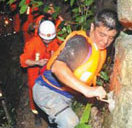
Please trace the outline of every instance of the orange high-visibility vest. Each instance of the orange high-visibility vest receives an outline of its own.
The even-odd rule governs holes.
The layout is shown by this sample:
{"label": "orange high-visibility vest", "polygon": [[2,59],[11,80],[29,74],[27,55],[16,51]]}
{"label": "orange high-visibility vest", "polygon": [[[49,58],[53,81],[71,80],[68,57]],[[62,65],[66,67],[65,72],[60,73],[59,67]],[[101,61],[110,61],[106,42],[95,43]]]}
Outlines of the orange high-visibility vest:
{"label": "orange high-visibility vest", "polygon": [[92,42],[88,36],[87,37],[86,32],[81,30],[82,31],[75,31],[70,34],[58,49],[53,55],[48,62],[47,66],[47,70],[50,70],[51,69],[51,65],[53,64],[57,57],[63,49],[65,46],[68,40],[72,37],[76,35],[80,35],[86,38],[87,42],[92,46],[92,53],[90,57],[89,57],[87,61],[86,61],[77,68],[73,72],[76,77],[87,84],[89,86],[91,86],[93,84],[95,87],[96,83],[96,77],[101,69],[105,61],[106,57],[106,49],[102,50],[99,50],[96,44]]}

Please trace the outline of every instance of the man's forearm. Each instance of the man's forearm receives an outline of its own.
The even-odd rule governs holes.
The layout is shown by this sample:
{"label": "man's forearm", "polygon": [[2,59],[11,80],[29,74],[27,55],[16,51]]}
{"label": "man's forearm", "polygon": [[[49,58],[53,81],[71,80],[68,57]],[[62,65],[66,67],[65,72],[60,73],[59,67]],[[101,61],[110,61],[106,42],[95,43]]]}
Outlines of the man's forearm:
{"label": "man's forearm", "polygon": [[[65,63],[60,61],[55,61],[55,63],[53,65],[51,71],[52,69],[52,71],[60,81],[69,87],[79,92],[88,97],[92,97],[96,95],[95,92],[96,88],[90,87],[88,86],[83,82],[79,80],[75,77],[73,73]],[[60,68],[61,66],[61,70]]]}

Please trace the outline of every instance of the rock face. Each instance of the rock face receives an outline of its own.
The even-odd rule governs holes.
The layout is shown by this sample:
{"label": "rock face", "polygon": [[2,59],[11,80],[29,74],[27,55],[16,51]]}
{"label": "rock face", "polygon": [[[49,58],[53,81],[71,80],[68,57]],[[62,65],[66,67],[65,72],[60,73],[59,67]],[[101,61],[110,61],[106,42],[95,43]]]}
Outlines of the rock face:
{"label": "rock face", "polygon": [[128,29],[132,30],[132,12],[131,14],[132,10],[132,0],[118,0],[118,2],[117,7],[119,20],[121,21],[122,25]]}
{"label": "rock face", "polygon": [[114,89],[117,95],[118,91],[119,93],[120,87],[121,85],[125,86],[130,85],[132,84],[132,49],[131,51],[132,47],[132,35],[128,35],[123,33],[122,32],[116,41],[115,50],[116,48],[115,53],[115,60],[112,78],[111,81],[111,87],[112,91]]}
{"label": "rock face", "polygon": [[[114,90],[115,94],[115,108],[111,114],[107,117],[105,122],[104,124],[104,128],[132,128],[132,49],[132,35],[128,35],[123,33],[122,32],[116,41],[115,50],[115,60],[112,77],[111,78],[111,89]],[[108,124],[107,122],[108,122],[110,123]]]}
{"label": "rock face", "polygon": [[[115,58],[114,63],[113,72],[111,76],[110,85],[110,89],[114,91],[115,96],[114,97],[115,102],[115,106],[114,110],[110,113],[106,113],[106,117],[104,121],[103,128],[132,128],[132,35],[129,35],[122,32],[118,38],[116,39],[115,46]],[[132,12],[132,0],[118,0],[117,2],[117,6],[118,16],[119,20],[124,27],[128,30],[132,30],[132,13],[129,12]]]}

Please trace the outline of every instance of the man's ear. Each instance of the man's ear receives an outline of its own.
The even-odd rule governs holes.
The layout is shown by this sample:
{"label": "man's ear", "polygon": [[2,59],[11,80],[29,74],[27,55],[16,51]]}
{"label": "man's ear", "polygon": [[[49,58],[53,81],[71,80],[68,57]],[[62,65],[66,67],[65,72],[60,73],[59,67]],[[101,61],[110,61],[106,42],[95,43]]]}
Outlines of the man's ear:
{"label": "man's ear", "polygon": [[91,33],[94,29],[94,25],[95,24],[91,23],[90,27],[90,31]]}

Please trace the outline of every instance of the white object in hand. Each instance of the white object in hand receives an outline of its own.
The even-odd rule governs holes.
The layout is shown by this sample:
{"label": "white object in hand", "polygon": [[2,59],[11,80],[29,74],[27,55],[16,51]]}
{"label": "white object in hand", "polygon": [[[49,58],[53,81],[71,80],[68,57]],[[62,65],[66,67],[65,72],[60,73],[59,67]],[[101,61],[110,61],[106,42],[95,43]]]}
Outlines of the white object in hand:
{"label": "white object in hand", "polygon": [[107,94],[108,100],[102,99],[98,99],[109,104],[108,107],[110,112],[112,112],[114,110],[115,106],[114,93],[112,90],[111,92],[110,92]]}
{"label": "white object in hand", "polygon": [[40,57],[40,53],[37,52],[35,55],[35,61],[39,61]]}
{"label": "white object in hand", "polygon": [[114,96],[114,92],[112,91],[107,94],[109,103],[109,106],[108,107],[110,112],[112,112],[115,108],[115,103]]}
{"label": "white object in hand", "polygon": [[26,14],[29,15],[30,13],[30,7],[28,5]]}

